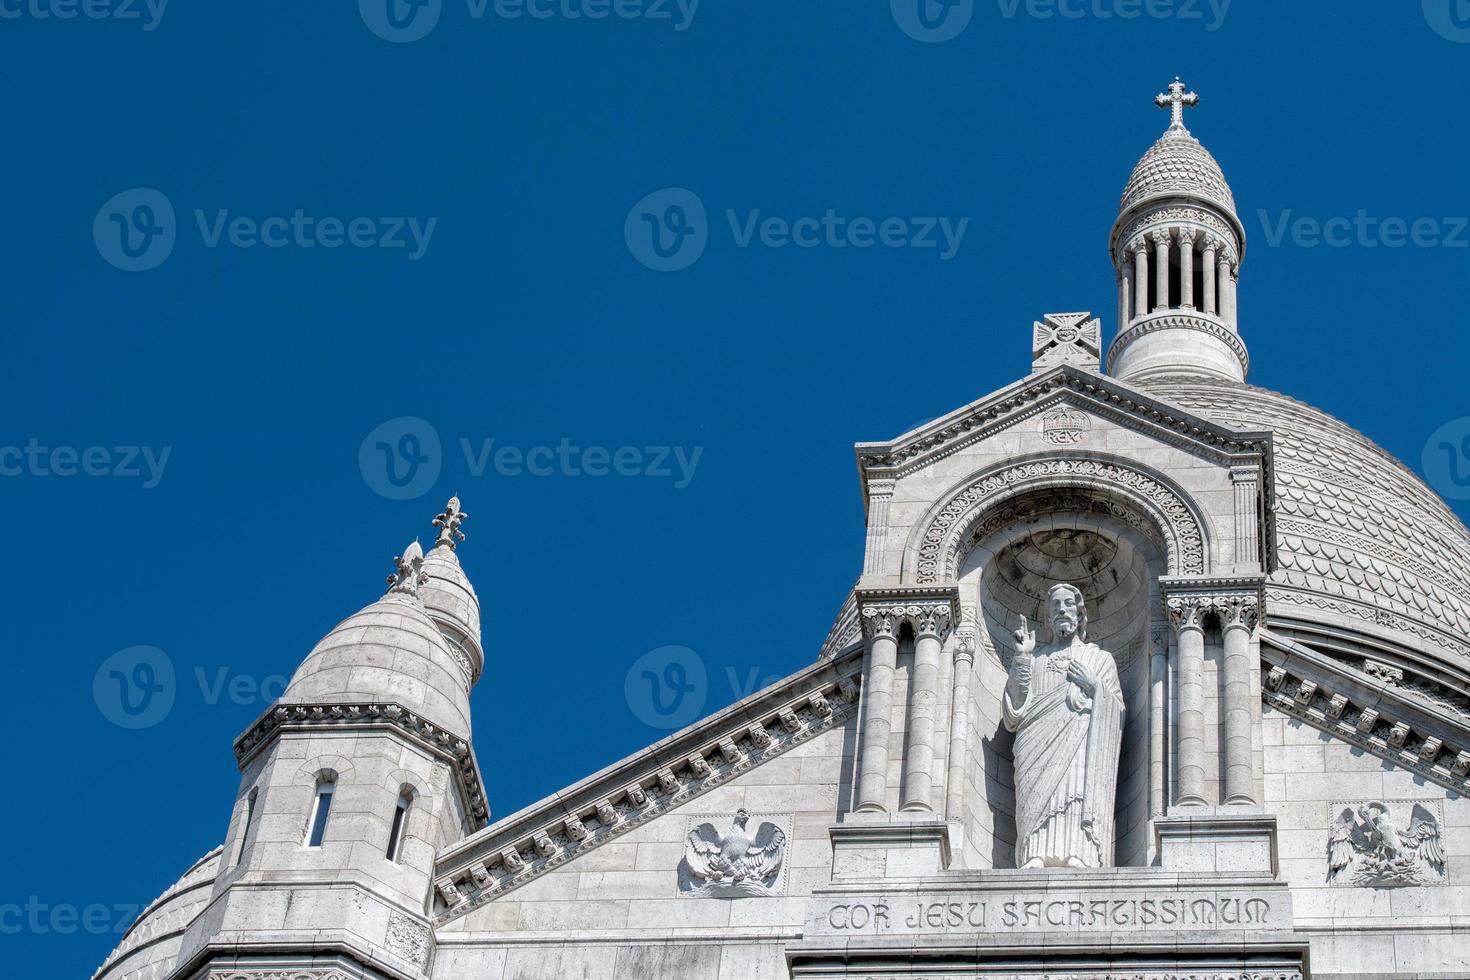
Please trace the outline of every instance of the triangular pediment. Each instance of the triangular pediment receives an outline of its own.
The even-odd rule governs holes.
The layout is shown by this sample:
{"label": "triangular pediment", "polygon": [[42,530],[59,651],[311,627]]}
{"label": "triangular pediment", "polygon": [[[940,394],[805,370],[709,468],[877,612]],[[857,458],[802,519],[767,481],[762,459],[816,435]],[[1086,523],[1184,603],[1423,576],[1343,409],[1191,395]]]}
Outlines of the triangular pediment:
{"label": "triangular pediment", "polygon": [[1116,423],[1223,466],[1246,455],[1269,458],[1272,436],[1269,431],[1241,431],[1207,419],[1119,381],[1069,365],[1062,365],[1022,380],[887,442],[858,443],[856,453],[865,488],[871,475],[898,479],[1016,426],[1042,416],[1059,449],[1065,449],[1070,430],[1078,424],[1072,413]]}
{"label": "triangular pediment", "polygon": [[436,921],[443,925],[552,872],[750,772],[825,733],[842,729],[856,714],[862,662],[861,652],[834,659],[825,659],[475,833],[441,852],[436,858]]}

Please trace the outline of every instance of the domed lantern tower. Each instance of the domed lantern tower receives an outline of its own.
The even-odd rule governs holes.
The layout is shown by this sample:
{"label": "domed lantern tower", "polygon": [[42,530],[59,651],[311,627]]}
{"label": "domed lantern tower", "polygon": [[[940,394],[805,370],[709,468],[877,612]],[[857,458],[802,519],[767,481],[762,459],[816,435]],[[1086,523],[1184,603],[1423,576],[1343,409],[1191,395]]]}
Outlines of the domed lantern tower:
{"label": "domed lantern tower", "polygon": [[1243,382],[1250,362],[1238,328],[1237,278],[1245,246],[1245,233],[1231,191],[1217,162],[1184,125],[1184,110],[1199,104],[1199,96],[1177,79],[1155,102],[1172,113],[1171,125],[1138,162],[1125,188],[1109,245],[1119,288],[1119,327],[1109,355],[1109,374],[1126,382],[1182,373]]}

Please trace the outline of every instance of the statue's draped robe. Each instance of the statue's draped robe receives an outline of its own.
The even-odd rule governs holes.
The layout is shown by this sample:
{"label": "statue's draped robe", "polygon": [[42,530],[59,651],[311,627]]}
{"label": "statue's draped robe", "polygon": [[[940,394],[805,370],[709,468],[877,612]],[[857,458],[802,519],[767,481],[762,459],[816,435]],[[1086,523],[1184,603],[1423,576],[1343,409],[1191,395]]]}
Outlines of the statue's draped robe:
{"label": "statue's draped robe", "polygon": [[[1014,747],[1018,868],[1038,857],[1050,866],[1062,865],[1068,857],[1078,857],[1087,867],[1105,867],[1113,865],[1114,808],[1124,706],[1117,670],[1111,656],[1095,644],[1081,643],[1073,646],[1049,647],[1034,654],[1029,689],[1022,705],[1013,704],[1008,691],[1004,696],[1004,723],[1016,736]],[[1078,657],[1097,679],[1097,688],[1090,698],[1066,676],[1071,658]]]}

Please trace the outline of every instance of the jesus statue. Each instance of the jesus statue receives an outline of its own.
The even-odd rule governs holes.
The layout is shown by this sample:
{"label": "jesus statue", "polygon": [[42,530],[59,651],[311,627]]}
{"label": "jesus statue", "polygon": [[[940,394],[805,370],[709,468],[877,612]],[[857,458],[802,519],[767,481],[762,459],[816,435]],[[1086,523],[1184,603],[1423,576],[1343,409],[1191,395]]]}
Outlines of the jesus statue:
{"label": "jesus statue", "polygon": [[1003,716],[1006,729],[1015,732],[1014,769],[1016,796],[1016,866],[1025,870],[1045,867],[1100,868],[1113,866],[1114,808],[1124,705],[1116,667],[1110,654],[1086,639],[1087,610],[1081,591],[1063,583],[1049,590],[1045,609],[1054,641],[1040,648],[1024,617],[1015,636],[1016,648],[1004,694]]}

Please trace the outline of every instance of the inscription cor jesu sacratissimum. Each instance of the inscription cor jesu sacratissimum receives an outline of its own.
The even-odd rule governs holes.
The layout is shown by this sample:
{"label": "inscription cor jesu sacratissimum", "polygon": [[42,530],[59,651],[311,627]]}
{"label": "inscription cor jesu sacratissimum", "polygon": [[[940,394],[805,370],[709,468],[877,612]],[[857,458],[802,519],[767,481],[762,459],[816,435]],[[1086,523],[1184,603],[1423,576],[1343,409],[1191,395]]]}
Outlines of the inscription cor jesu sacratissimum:
{"label": "inscription cor jesu sacratissimum", "polygon": [[837,932],[883,933],[941,932],[978,929],[999,930],[1087,930],[1261,927],[1270,923],[1271,903],[1262,898],[1176,896],[1165,898],[1093,899],[1053,899],[986,901],[855,902],[830,905],[824,917],[826,926]]}

